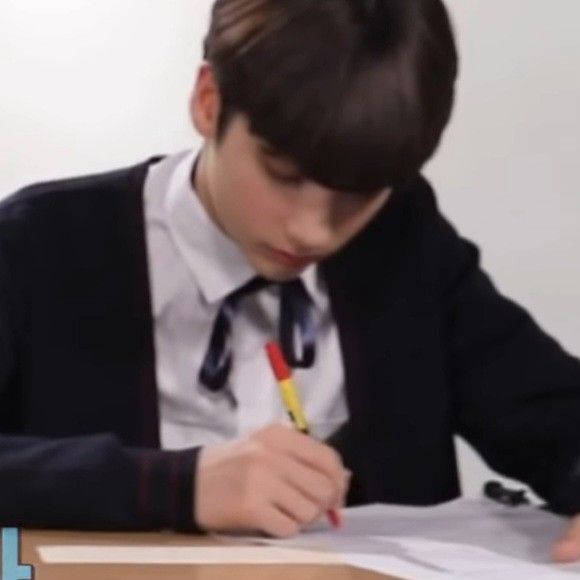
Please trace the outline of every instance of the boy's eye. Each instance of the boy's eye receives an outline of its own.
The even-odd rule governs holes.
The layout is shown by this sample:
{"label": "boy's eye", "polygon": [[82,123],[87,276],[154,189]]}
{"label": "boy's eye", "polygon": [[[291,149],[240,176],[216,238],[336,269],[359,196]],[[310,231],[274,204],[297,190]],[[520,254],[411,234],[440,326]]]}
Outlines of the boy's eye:
{"label": "boy's eye", "polygon": [[269,176],[276,181],[280,183],[295,185],[299,185],[304,182],[304,178],[302,175],[294,173],[285,173],[280,171],[276,171],[270,167],[266,166],[266,170]]}
{"label": "boy's eye", "polygon": [[295,185],[299,185],[305,181],[303,176],[292,163],[288,163],[286,159],[269,146],[262,144],[259,148],[259,160],[264,170],[270,178],[279,183]]}

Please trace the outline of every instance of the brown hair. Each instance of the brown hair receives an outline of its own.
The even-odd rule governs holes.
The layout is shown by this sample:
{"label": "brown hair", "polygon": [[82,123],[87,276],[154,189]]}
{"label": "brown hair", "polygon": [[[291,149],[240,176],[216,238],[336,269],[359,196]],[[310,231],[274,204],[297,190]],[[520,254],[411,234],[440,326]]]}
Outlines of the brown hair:
{"label": "brown hair", "polygon": [[435,151],[451,114],[458,63],[451,25],[442,0],[217,0],[213,7],[210,29],[204,44],[204,56],[214,67],[223,103],[219,129],[222,138],[233,115],[241,112],[248,117],[251,131],[282,155],[294,161],[306,177],[333,189],[368,192],[398,185],[416,174]]}

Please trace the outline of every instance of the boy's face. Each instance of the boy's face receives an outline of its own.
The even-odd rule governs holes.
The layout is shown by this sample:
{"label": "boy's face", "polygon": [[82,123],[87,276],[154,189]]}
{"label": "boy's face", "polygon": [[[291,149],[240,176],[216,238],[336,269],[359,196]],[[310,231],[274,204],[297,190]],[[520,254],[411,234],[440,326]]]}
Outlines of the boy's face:
{"label": "boy's face", "polygon": [[[215,122],[217,109],[202,110],[208,103],[194,94],[192,102],[195,125],[205,138],[205,145],[198,167],[195,184],[198,195],[210,215],[222,230],[239,246],[258,273],[271,280],[284,280],[294,278],[310,264],[321,261],[339,250],[367,225],[386,203],[391,192],[387,189],[371,194],[358,194],[331,190],[311,181],[302,179],[297,168],[290,160],[279,157],[266,143],[250,133],[247,119],[240,114],[234,117],[221,141],[217,143]],[[204,125],[205,114],[210,122]]]}

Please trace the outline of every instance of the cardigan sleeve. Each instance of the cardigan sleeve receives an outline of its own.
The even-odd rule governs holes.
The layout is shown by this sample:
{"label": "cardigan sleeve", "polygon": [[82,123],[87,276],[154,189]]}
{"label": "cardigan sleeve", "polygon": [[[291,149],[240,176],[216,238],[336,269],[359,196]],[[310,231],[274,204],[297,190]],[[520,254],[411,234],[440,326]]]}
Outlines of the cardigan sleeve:
{"label": "cardigan sleeve", "polygon": [[450,224],[437,212],[435,226],[437,243],[430,249],[440,254],[432,256],[431,263],[440,265],[438,273],[440,293],[445,309],[445,327],[450,376],[454,397],[456,431],[467,439],[481,454],[491,467],[503,474],[526,482],[558,512],[570,514],[580,513],[580,361],[563,349],[561,345],[543,330],[526,310],[501,294],[480,266],[478,249],[471,243],[461,238]]}
{"label": "cardigan sleeve", "polygon": [[193,477],[198,449],[174,452],[124,447],[113,434],[97,434],[87,436],[62,439],[51,439],[12,435],[0,435],[0,521],[5,525],[20,527],[110,530],[130,530],[171,529],[181,531],[197,531],[193,519]]}
{"label": "cardigan sleeve", "polygon": [[116,530],[168,528],[181,531],[198,531],[194,519],[195,474],[199,448],[177,452],[127,447],[113,433],[98,433],[77,437],[53,439],[30,436],[21,432],[18,402],[24,397],[19,380],[22,355],[18,346],[22,311],[0,243],[0,521],[4,526]]}

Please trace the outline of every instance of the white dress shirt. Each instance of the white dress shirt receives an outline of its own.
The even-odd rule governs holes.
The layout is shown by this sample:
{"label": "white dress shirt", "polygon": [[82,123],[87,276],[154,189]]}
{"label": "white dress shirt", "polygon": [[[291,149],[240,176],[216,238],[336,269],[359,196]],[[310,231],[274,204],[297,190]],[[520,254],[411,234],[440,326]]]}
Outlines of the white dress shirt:
{"label": "white dress shirt", "polygon": [[[193,188],[190,178],[196,153],[188,150],[168,157],[150,166],[144,188],[146,233],[153,315],[160,422],[161,448],[175,450],[226,441],[274,422],[289,422],[264,350],[264,344],[277,336],[279,309],[278,290],[274,287],[264,289],[240,301],[232,323],[231,336],[233,362],[225,392],[211,393],[200,383],[198,377],[221,301],[230,293],[255,276],[256,272],[236,245],[210,219]],[[319,438],[326,438],[348,419],[344,385],[344,374],[337,327],[333,319],[327,293],[316,266],[311,266],[300,275],[314,304],[314,313],[317,324],[316,361],[310,369],[295,369],[294,373],[312,433]]]}

